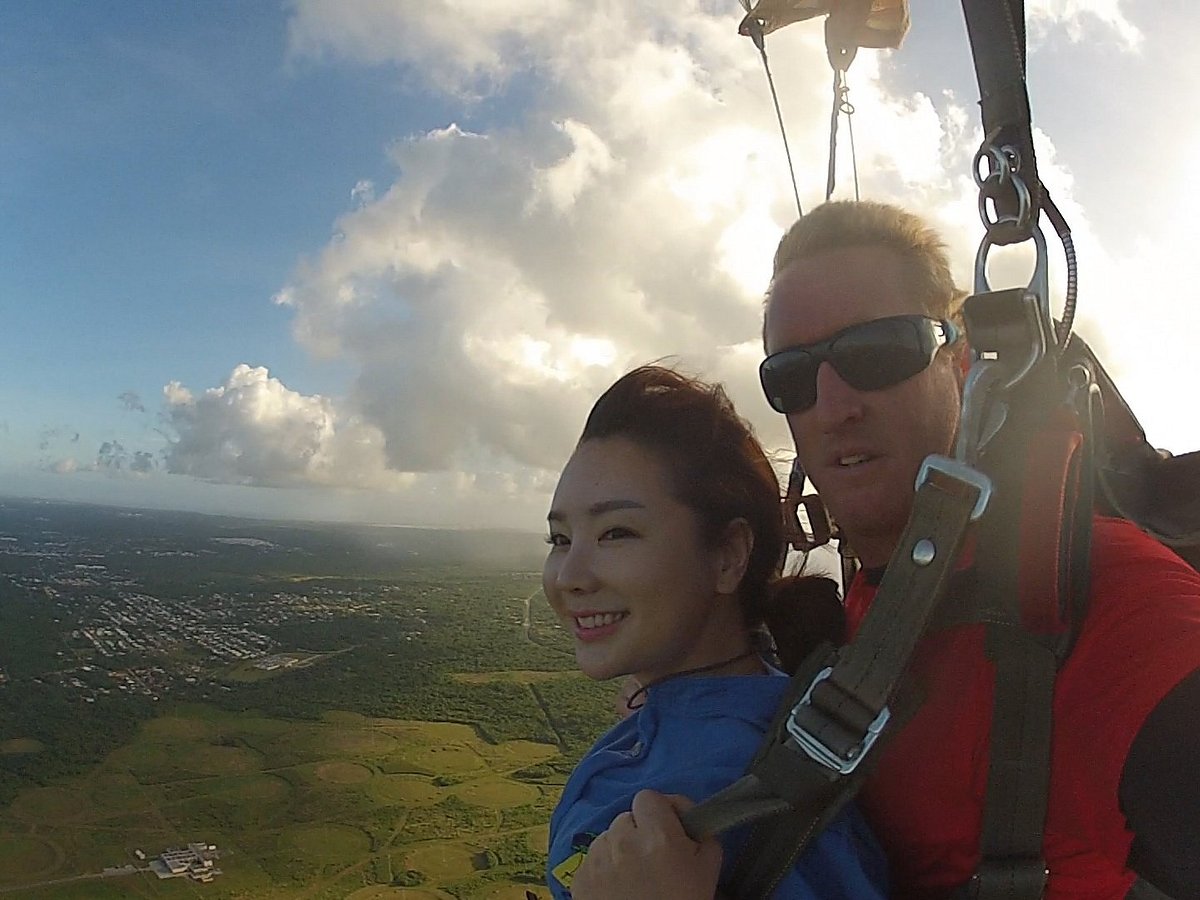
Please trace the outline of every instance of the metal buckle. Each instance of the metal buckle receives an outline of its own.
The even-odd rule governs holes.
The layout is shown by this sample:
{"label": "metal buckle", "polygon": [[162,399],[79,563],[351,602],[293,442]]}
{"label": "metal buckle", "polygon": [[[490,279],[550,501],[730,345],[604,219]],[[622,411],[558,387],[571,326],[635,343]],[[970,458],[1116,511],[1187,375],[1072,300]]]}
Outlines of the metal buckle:
{"label": "metal buckle", "polygon": [[798,719],[802,709],[806,707],[813,709],[811,698],[815,686],[829,678],[833,670],[832,666],[823,669],[815,677],[798,703],[793,707],[786,724],[786,730],[804,752],[816,762],[843,775],[851,774],[866,756],[890,718],[890,708],[885,706],[875,719],[871,722],[861,740],[844,756],[829,747],[807,729]]}
{"label": "metal buckle", "polygon": [[924,459],[919,470],[915,485],[917,490],[928,480],[931,472],[936,471],[956,480],[976,487],[980,491],[970,514],[970,521],[977,521],[982,515],[989,503],[993,488],[990,477],[960,461],[942,455],[932,454]]}

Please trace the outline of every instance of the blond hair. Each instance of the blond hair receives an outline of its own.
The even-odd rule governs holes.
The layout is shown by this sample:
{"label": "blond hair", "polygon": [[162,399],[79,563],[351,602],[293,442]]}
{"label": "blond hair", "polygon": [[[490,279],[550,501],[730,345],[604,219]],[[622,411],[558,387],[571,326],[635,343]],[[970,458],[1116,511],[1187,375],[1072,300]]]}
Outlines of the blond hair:
{"label": "blond hair", "polygon": [[935,318],[958,319],[966,292],[957,287],[952,276],[945,245],[936,231],[921,218],[896,206],[872,201],[834,201],[820,205],[795,222],[782,237],[774,257],[772,281],[793,262],[826,252],[851,247],[880,247],[891,250],[901,257],[911,273],[911,287],[928,314]]}

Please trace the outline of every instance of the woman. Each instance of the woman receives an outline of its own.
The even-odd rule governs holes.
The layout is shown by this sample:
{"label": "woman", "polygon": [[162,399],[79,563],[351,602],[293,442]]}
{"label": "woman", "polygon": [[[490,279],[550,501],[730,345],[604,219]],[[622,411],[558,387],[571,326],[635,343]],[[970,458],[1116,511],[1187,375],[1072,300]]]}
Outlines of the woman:
{"label": "woman", "polygon": [[[762,448],[721,389],[657,366],[646,366],[619,379],[595,404],[576,448],[561,475],[548,517],[550,548],[542,577],[545,594],[561,622],[574,634],[576,658],[583,673],[597,680],[631,675],[642,687],[628,702],[636,711],[602,737],[572,773],[551,821],[548,883],[556,898],[569,898],[574,874],[588,854],[617,851],[606,828],[635,814],[634,796],[643,787],[681,796],[679,802],[699,801],[742,776],[787,686],[787,678],[763,661],[756,636],[772,605],[783,539],[778,484]],[[853,809],[834,822],[797,863],[775,893],[788,898],[883,898],[883,856]],[[731,866],[741,835],[725,839],[725,871]],[[721,857],[712,853],[698,864],[717,866]]]}

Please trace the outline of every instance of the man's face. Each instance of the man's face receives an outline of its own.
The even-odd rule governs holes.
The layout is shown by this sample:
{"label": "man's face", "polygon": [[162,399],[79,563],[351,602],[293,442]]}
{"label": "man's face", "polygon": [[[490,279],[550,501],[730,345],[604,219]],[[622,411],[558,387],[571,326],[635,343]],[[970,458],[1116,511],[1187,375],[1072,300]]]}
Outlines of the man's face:
{"label": "man's face", "polygon": [[[927,369],[895,386],[874,391],[855,390],[825,361],[817,374],[817,400],[811,408],[787,416],[800,463],[866,566],[885,565],[910,515],[916,476],[922,460],[931,453],[948,454],[957,431],[960,401],[958,371],[950,355],[943,350]],[[793,263],[781,272],[768,291],[764,333],[767,355],[791,347],[818,342],[849,326],[887,316],[926,313],[908,285],[910,281],[902,256],[882,247],[861,246],[828,251]]]}

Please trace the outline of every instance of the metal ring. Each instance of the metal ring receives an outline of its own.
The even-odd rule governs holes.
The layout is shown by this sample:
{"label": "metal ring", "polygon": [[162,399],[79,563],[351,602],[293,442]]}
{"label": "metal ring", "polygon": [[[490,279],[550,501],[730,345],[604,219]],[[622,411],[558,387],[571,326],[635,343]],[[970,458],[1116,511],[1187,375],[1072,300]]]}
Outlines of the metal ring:
{"label": "metal ring", "polygon": [[999,177],[993,182],[990,177],[981,184],[978,200],[978,210],[981,221],[987,231],[997,243],[1002,242],[997,239],[1006,228],[1021,235],[1028,228],[1032,214],[1032,199],[1028,187],[1018,175],[1010,175],[1007,181],[1011,186],[1017,201],[1018,210],[1016,215],[998,215],[993,219],[987,207],[987,200],[997,200],[1007,179]]}
{"label": "metal ring", "polygon": [[[1039,225],[1034,223],[1031,234],[1036,253],[1034,270],[1027,289],[1037,296],[1040,308],[1049,322],[1048,256],[1046,241]],[[974,272],[974,293],[986,293],[992,290],[987,278],[986,270],[987,258],[991,247],[998,243],[991,233],[985,233],[978,248]],[[1006,219],[1000,219],[1000,224],[1016,224]]]}
{"label": "metal ring", "polygon": [[[974,179],[977,186],[982,187],[984,182],[993,178],[998,178],[1002,184],[1015,170],[1011,163],[1012,157],[1002,148],[995,145],[984,143],[976,152],[972,166]],[[980,174],[980,163],[986,157],[988,161],[988,174],[984,176]]]}

